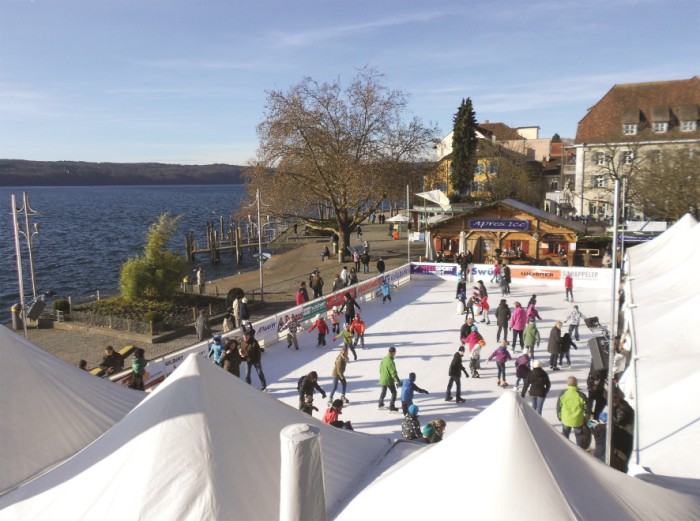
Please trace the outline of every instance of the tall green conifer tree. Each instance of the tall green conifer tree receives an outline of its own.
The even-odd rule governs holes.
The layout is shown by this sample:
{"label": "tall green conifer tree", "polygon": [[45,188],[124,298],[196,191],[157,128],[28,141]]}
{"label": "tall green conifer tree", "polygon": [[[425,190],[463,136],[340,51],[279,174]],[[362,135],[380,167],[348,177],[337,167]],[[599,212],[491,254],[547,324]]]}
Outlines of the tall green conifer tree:
{"label": "tall green conifer tree", "polygon": [[474,176],[474,171],[477,160],[476,154],[478,141],[476,130],[477,122],[471,99],[463,100],[454,118],[452,151],[453,157],[451,179],[455,192],[461,195],[467,195]]}

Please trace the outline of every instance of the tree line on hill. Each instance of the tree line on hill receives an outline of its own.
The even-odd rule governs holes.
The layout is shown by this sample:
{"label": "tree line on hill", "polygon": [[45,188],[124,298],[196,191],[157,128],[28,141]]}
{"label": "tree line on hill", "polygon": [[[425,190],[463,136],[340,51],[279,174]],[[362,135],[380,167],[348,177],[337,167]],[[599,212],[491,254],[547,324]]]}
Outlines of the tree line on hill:
{"label": "tree line on hill", "polygon": [[68,161],[37,161],[0,159],[0,186],[71,186],[136,185],[166,184],[173,185],[204,184],[242,184],[242,166],[222,164],[198,165],[187,165],[152,163],[99,163]]}

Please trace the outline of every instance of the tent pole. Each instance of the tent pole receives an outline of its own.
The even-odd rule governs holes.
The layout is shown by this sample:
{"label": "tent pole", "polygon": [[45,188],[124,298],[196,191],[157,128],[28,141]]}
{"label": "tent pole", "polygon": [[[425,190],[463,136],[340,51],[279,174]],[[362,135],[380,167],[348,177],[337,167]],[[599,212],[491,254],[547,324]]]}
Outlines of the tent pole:
{"label": "tent pole", "polygon": [[619,179],[615,179],[614,190],[613,242],[612,247],[612,257],[613,261],[611,265],[612,269],[612,310],[610,335],[608,347],[609,351],[608,364],[608,383],[607,387],[608,393],[606,404],[607,408],[606,437],[606,464],[611,467],[612,457],[612,434],[614,421],[613,415],[614,374],[615,340],[617,336],[616,326],[617,296],[617,256],[619,220],[619,203],[620,183]]}
{"label": "tent pole", "polygon": [[294,424],[286,427],[280,432],[281,451],[280,482],[280,504],[279,517],[280,521],[326,521],[326,512],[323,467],[321,448],[320,429],[306,424]]}
{"label": "tent pole", "polygon": [[407,183],[406,190],[406,202],[407,216],[409,220],[407,224],[407,233],[406,231],[407,239],[407,263],[411,263],[411,253],[410,249],[411,243],[410,238],[411,220],[411,216],[409,202],[409,186]]}

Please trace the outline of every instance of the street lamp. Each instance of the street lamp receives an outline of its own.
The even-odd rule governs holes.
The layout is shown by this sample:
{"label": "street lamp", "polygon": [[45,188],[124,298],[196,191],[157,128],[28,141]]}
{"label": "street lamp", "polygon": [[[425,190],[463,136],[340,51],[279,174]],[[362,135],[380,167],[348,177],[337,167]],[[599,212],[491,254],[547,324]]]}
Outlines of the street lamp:
{"label": "street lamp", "polygon": [[[33,302],[37,301],[35,282],[32,248],[32,237],[37,234],[39,230],[39,226],[35,223],[33,233],[30,228],[29,217],[39,215],[29,205],[27,192],[23,192],[23,206],[20,208],[17,207],[15,195],[11,194],[11,200],[15,246],[20,302],[24,334],[28,339],[28,334],[26,322],[27,316],[27,310],[25,304],[22,263],[19,235],[23,235],[27,241],[28,248]],[[21,229],[18,219],[18,213],[24,213],[25,230]]]}
{"label": "street lamp", "polygon": [[261,301],[264,301],[264,294],[263,271],[263,263],[264,261],[262,251],[262,231],[260,211],[260,205],[263,204],[263,206],[268,206],[261,202],[260,193],[259,189],[256,189],[256,202],[248,206],[250,207],[256,204],[257,210],[257,221],[258,241],[259,279],[260,288],[261,296]]}

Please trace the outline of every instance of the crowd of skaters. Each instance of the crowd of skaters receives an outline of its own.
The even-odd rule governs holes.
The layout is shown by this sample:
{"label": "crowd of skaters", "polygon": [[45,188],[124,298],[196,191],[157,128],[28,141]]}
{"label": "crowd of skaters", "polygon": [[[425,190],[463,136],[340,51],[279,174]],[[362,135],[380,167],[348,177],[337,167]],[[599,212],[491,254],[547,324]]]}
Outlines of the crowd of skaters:
{"label": "crowd of skaters", "polygon": [[[533,294],[525,307],[518,300],[510,307],[506,298],[502,298],[493,313],[497,332],[497,346],[485,360],[496,362],[496,384],[508,388],[508,362],[513,362],[514,391],[529,399],[534,410],[541,414],[544,402],[551,389],[551,382],[542,361],[548,364],[549,371],[558,371],[564,362],[570,367],[570,348],[577,349],[580,321],[586,317],[575,304],[566,320],[557,320],[547,336],[547,358],[535,359],[542,338],[536,322],[543,320],[537,307],[537,295]],[[309,331],[318,331],[317,347],[326,348],[326,334],[334,333],[333,342],[341,339],[343,343],[330,371],[333,385],[322,420],[336,427],[353,430],[351,423],[340,418],[346,405],[350,403],[345,375],[350,354],[357,360],[356,348],[365,349],[364,336],[366,325],[358,312],[361,308],[350,293],[345,293],[341,307],[335,306],[326,314],[317,315]],[[457,285],[458,314],[466,316],[459,332],[459,345],[449,364],[445,401],[460,404],[467,401],[462,394],[461,377],[480,378],[481,350],[487,346],[477,324],[491,325],[487,286],[483,280],[478,280],[468,296],[469,277],[465,263]],[[557,416],[562,426],[562,432],[568,439],[573,431],[577,445],[587,449],[592,436],[596,441],[594,454],[603,460],[607,407],[606,372],[592,370],[587,380],[588,394],[581,391],[575,376],[567,378],[567,387],[557,398]],[[209,356],[216,364],[237,377],[241,377],[241,365],[245,370],[244,379],[251,385],[253,369],[257,374],[261,390],[266,390],[267,385],[262,366],[262,354],[266,350],[255,340],[246,298],[234,299],[234,306],[224,318],[223,332],[232,331],[237,323],[242,327],[242,340],[212,334],[211,327],[203,311],[196,323],[198,338],[211,337]],[[406,379],[399,378],[395,360],[397,349],[391,346],[379,365],[379,409],[387,409],[385,399],[389,393],[388,412],[402,412],[401,429],[403,438],[434,443],[441,439],[447,424],[441,419],[432,420],[420,427],[419,406],[413,403],[414,393],[429,393],[416,384],[417,374],[411,371]],[[618,466],[622,471],[631,450],[631,429],[634,414],[619,389],[613,388],[615,425],[614,434]],[[318,391],[325,401],[327,395],[318,382],[318,372],[312,371],[298,379],[299,410],[312,415],[320,409],[314,405],[314,391]],[[300,349],[296,333],[303,327],[293,316],[286,316],[283,324],[289,348]],[[498,285],[502,296],[511,296],[510,280],[504,285],[507,265],[498,267],[489,283]],[[134,388],[143,388],[143,349],[139,355],[134,357],[133,374]],[[103,361],[105,373],[123,369],[118,360],[119,354],[110,349]],[[317,298],[322,295],[323,281],[318,270],[314,270],[309,279],[309,285]],[[357,282],[351,275],[353,269],[344,268],[339,275],[336,291]],[[396,286],[383,280],[377,295],[383,297],[382,302],[391,301],[391,289]],[[567,273],[564,279],[565,300],[573,303],[573,282]],[[298,291],[298,305],[310,299],[303,280]],[[380,257],[377,270],[384,273],[383,261]],[[463,360],[468,355],[468,372]],[[340,398],[333,399],[340,387]]]}

